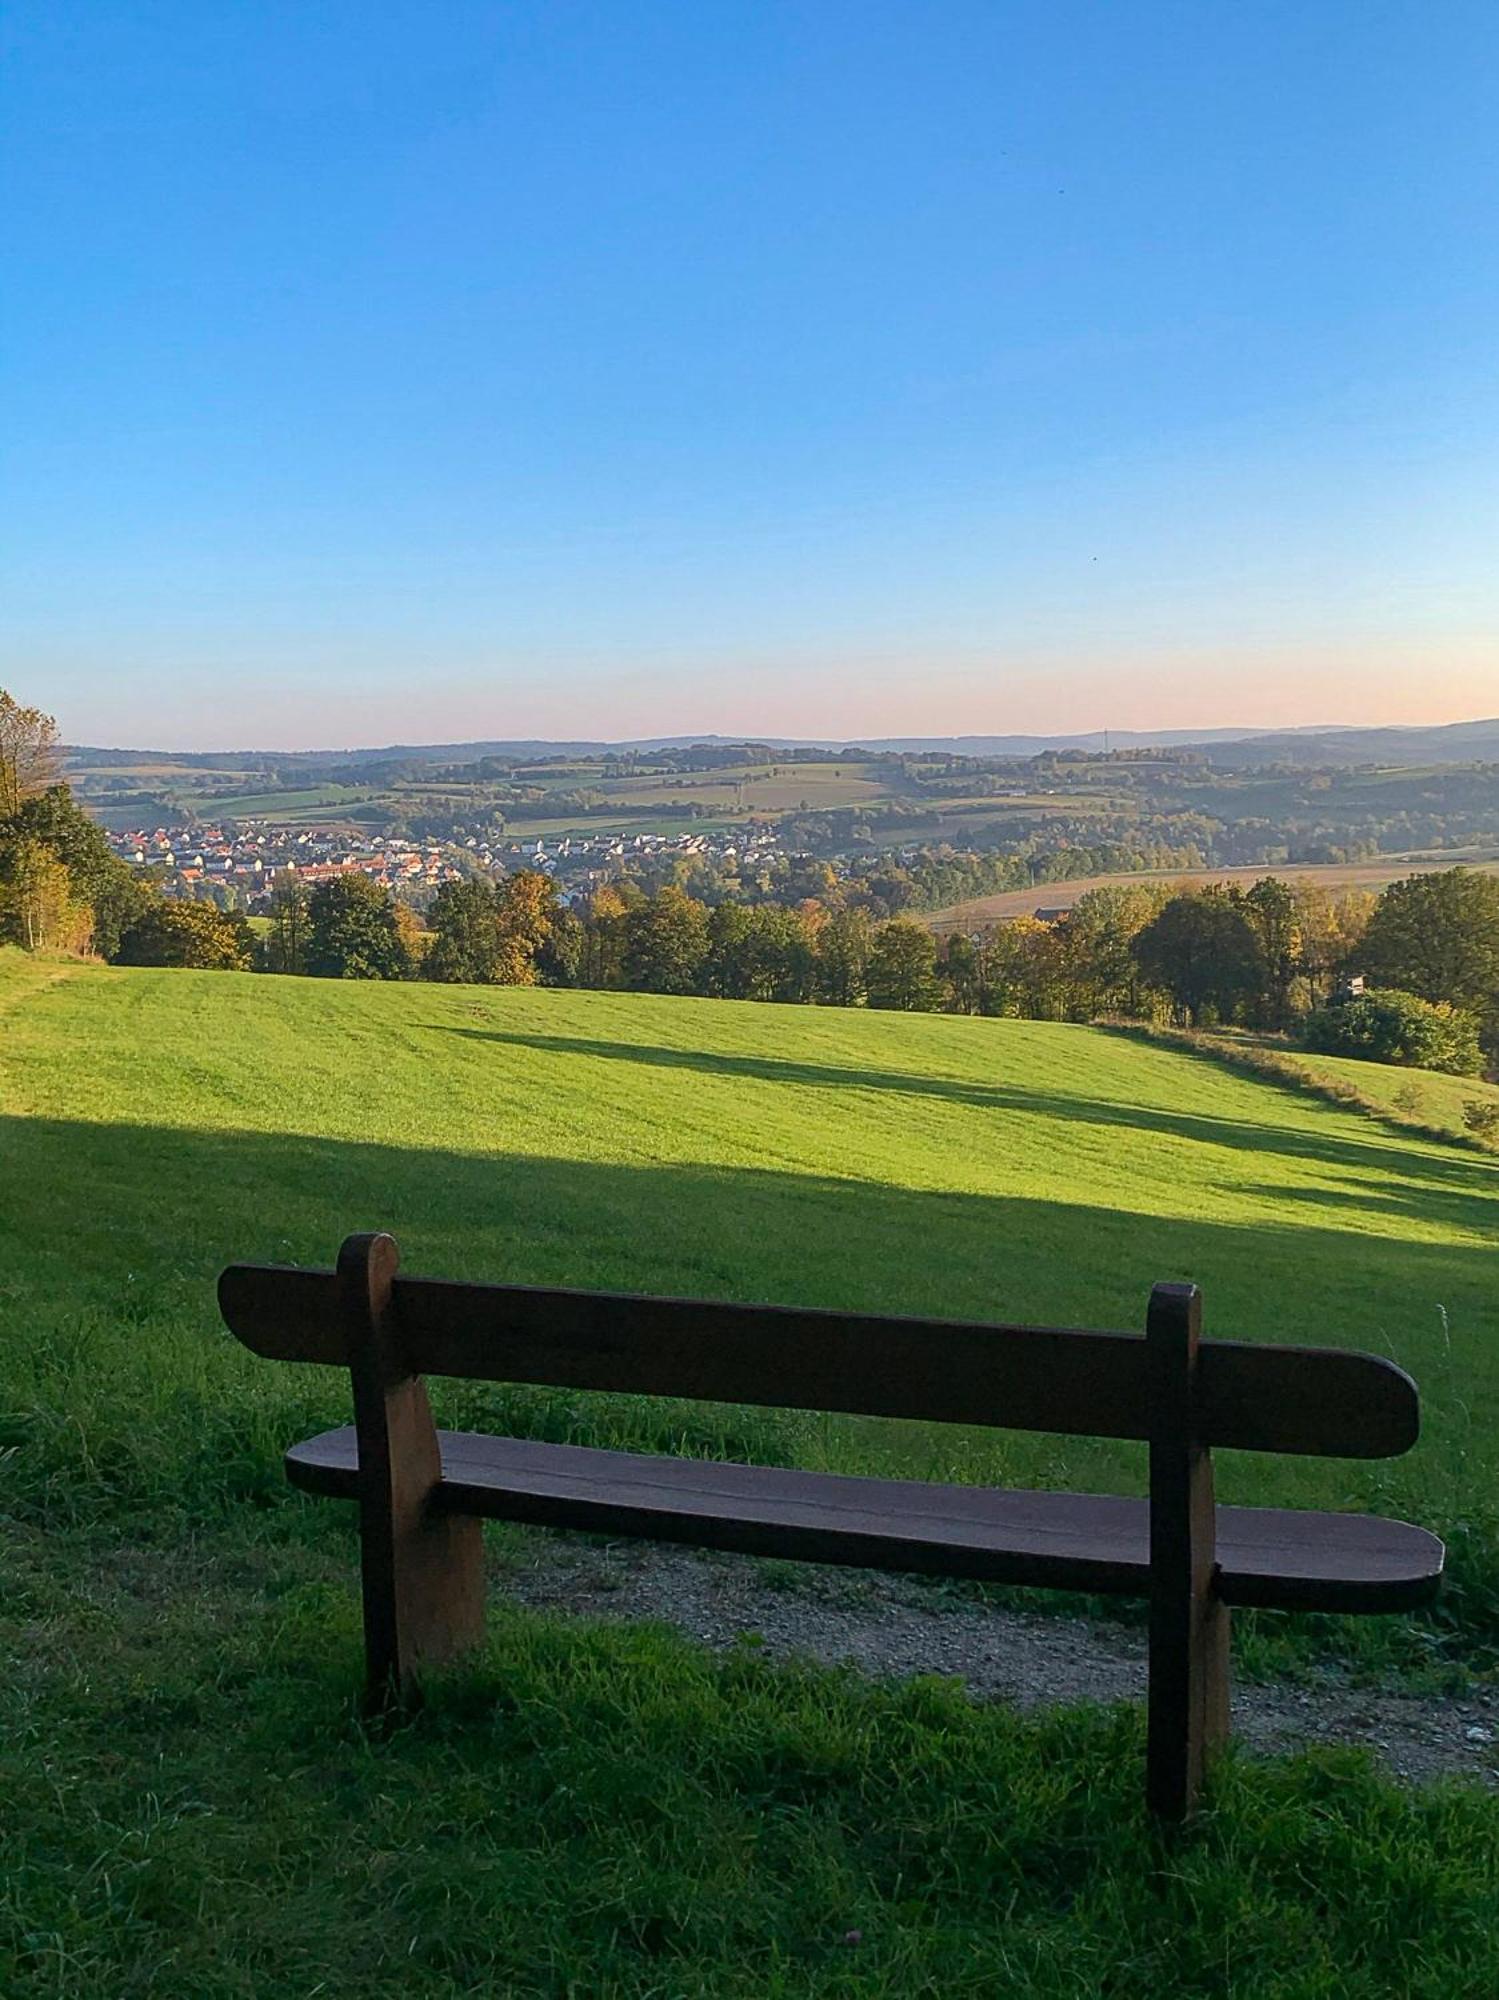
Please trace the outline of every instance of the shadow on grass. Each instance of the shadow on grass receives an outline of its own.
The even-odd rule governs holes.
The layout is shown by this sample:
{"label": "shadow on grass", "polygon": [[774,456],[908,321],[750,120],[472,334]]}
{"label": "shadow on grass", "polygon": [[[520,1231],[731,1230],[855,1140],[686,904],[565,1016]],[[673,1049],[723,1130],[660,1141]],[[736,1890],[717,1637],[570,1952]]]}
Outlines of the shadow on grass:
{"label": "shadow on grass", "polygon": [[[0,1203],[0,1344],[10,1350],[0,1407],[20,1394],[36,1327],[50,1327],[88,1369],[88,1315],[126,1329],[172,1313],[200,1345],[223,1342],[212,1297],[217,1270],[231,1260],[329,1264],[344,1233],[386,1227],[400,1238],[406,1269],[438,1275],[967,1318],[1140,1328],[1153,1281],[1191,1279],[1203,1287],[1210,1334],[1347,1345],[1390,1354],[1423,1382],[1429,1415],[1451,1400],[1468,1422],[1462,1449],[1492,1465],[1499,1385],[1492,1252],[1485,1246],[1392,1239],[1312,1223],[1313,1202],[1289,1204],[1284,1225],[1239,1225],[1024,1198],[905,1189],[868,1181],[699,1164],[616,1164],[508,1154],[477,1155],[281,1135],[11,1119],[0,1121],[5,1198]],[[1133,1447],[1009,1439],[986,1456],[1108,1486],[1137,1465]],[[1255,1458],[1225,1483],[1255,1497],[1270,1488],[1345,1503],[1373,1477],[1366,1469]],[[947,1427],[917,1426],[908,1447],[915,1467],[951,1458]],[[890,1428],[841,1422],[839,1436],[887,1435]],[[1485,1204],[1471,1203],[1476,1234]]]}
{"label": "shadow on grass", "polygon": [[[1492,1252],[1486,1246],[1385,1239],[1289,1219],[1275,1228],[1142,1216],[1094,1205],[898,1188],[866,1181],[702,1164],[618,1164],[160,1126],[0,1119],[0,1462],[16,1517],[42,1523],[134,1522],[146,1538],[282,1501],[281,1452],[314,1429],[348,1421],[348,1384],[341,1371],[268,1365],[243,1352],[219,1326],[212,1288],[221,1266],[239,1260],[328,1265],[346,1232],[388,1227],[401,1241],[406,1269],[433,1275],[1038,1323],[1141,1327],[1152,1281],[1191,1278],[1204,1287],[1210,1333],[1352,1346],[1390,1353],[1423,1385],[1427,1433],[1411,1458],[1385,1465],[1221,1453],[1219,1491],[1225,1501],[1370,1508],[1420,1519],[1452,1539],[1452,1585],[1435,1618],[1469,1644],[1499,1634],[1499,1541],[1494,1522],[1499,1404]],[[441,1421],[584,1442],[979,1483],[1138,1491],[1143,1453],[1134,1445],[945,1426],[694,1409],[630,1399],[435,1384]]]}
{"label": "shadow on grass", "polygon": [[1278,1154],[1370,1171],[1376,1169],[1447,1187],[1459,1194],[1499,1202],[1499,1166],[1460,1157],[1449,1159],[1413,1150],[1394,1134],[1386,1140],[1350,1140],[1325,1131],[1292,1132],[1279,1123],[1157,1108],[1108,1099],[987,1082],[806,1062],[768,1056],[507,1031],[434,1025],[431,1032],[555,1054],[577,1055],[656,1068],[691,1070],[705,1075],[851,1092],[889,1092],[1040,1119],[1150,1132],[1262,1154]]}

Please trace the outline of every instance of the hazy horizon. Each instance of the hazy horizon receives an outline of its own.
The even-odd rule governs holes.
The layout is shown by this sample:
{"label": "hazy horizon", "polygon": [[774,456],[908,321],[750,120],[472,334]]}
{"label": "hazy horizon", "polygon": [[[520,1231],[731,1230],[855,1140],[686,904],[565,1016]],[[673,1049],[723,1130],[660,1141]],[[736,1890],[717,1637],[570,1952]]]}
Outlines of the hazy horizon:
{"label": "hazy horizon", "polygon": [[216,741],[212,730],[204,737],[170,741],[147,736],[129,739],[62,730],[64,746],[76,750],[158,751],[179,754],[341,754],[472,743],[511,742],[600,743],[618,745],[667,739],[761,743],[860,745],[900,739],[957,740],[1003,737],[1090,737],[1106,732],[1122,739],[1199,733],[1205,738],[1226,733],[1248,736],[1387,728],[1444,728],[1499,720],[1478,712],[1449,717],[1366,722],[1322,718],[1312,723],[1201,721],[1191,723],[1121,726],[1104,723],[1079,726],[949,729],[933,723],[914,729],[799,731],[767,726],[743,729],[676,726],[611,733],[585,727],[588,717],[574,714],[572,727],[553,729],[479,729],[461,734],[400,732],[390,736],[327,737],[296,741],[266,741],[230,735]]}

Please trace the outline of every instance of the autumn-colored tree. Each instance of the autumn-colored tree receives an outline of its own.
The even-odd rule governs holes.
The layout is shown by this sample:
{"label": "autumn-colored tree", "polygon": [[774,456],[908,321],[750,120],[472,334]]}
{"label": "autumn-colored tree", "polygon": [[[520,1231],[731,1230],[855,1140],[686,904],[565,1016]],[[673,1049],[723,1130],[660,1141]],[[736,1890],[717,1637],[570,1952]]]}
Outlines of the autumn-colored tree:
{"label": "autumn-colored tree", "polygon": [[217,970],[245,970],[252,964],[252,935],[243,914],[225,912],[209,901],[168,901],[156,899],[122,937],[117,962],[128,965]]}
{"label": "autumn-colored tree", "polygon": [[588,988],[607,988],[622,985],[624,976],[625,923],[629,905],[624,895],[614,885],[604,884],[596,888],[587,903],[582,918],[582,933],[577,955],[575,977],[579,985]]}
{"label": "autumn-colored tree", "polygon": [[1022,916],[996,926],[984,946],[982,972],[986,1012],[1042,1019],[1063,1019],[1080,1010],[1068,979],[1069,943],[1066,926],[1045,922],[1033,916]]}
{"label": "autumn-colored tree", "polygon": [[46,789],[56,779],[58,730],[55,720],[38,708],[21,706],[6,690],[0,687],[0,822],[10,819],[30,797]]}
{"label": "autumn-colored tree", "polygon": [[559,926],[560,893],[553,879],[537,870],[518,871],[506,879],[499,893],[500,932],[506,956],[507,971],[502,984],[536,984],[544,958]]}
{"label": "autumn-colored tree", "polygon": [[1296,901],[1289,883],[1269,875],[1256,881],[1243,895],[1239,904],[1258,941],[1263,961],[1263,983],[1258,1013],[1262,1025],[1280,1029],[1289,1022],[1291,988],[1299,970],[1301,941]]}
{"label": "autumn-colored tree", "polygon": [[419,977],[428,951],[433,941],[431,934],[412,905],[399,897],[393,897],[393,912],[398,939],[406,958],[406,968],[401,977]]}
{"label": "autumn-colored tree", "polygon": [[1298,969],[1306,1000],[1313,1008],[1329,996],[1340,971],[1352,962],[1376,904],[1374,893],[1358,889],[1331,891],[1316,883],[1300,880],[1293,885],[1298,941]]}
{"label": "autumn-colored tree", "polygon": [[88,907],[76,896],[70,872],[51,849],[39,841],[28,839],[13,844],[0,859],[0,940],[14,942],[26,950],[84,950],[88,944],[91,918]]}

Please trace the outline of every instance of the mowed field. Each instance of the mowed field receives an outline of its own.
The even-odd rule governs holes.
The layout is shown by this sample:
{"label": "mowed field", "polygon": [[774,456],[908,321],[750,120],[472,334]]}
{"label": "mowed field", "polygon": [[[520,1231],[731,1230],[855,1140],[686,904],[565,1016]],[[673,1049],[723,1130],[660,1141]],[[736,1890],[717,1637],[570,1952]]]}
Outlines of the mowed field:
{"label": "mowed field", "polygon": [[[358,1728],[354,1545],[346,1512],[288,1495],[278,1461],[288,1441],[347,1416],[347,1384],[331,1370],[278,1368],[246,1356],[217,1326],[212,1280],[230,1258],[328,1263],[346,1230],[391,1228],[412,1271],[916,1312],[1138,1327],[1153,1278],[1196,1278],[1216,1334],[1338,1342],[1394,1355],[1421,1379],[1429,1421],[1417,1452],[1387,1468],[1224,1458],[1223,1496],[1379,1505],[1449,1533],[1457,1588],[1415,1641],[1480,1663],[1495,1634],[1499,1164],[1182,1054],[1084,1028],[537,991],[367,985],[35,963],[0,952],[0,1645],[0,1790],[8,1801],[0,1908],[0,1991],[22,1995],[470,1994],[581,1995],[1026,1993],[1377,1994],[1395,1956],[1413,1994],[1480,1993],[1496,1973],[1495,1810],[1481,1799],[1403,1797],[1344,1754],[1226,1770],[1208,1818],[1167,1869],[1138,1820],[1139,1720],[1125,1712],[1029,1723],[930,1683],[887,1689],[744,1657],[719,1666],[665,1632],[588,1628],[497,1606],[483,1654],[438,1682],[419,1722],[382,1742]],[[452,1419],[617,1442],[934,1476],[1134,1487],[1143,1468],[1129,1447],[451,1386],[439,1399]],[[1345,1922],[1310,1885],[1336,1873]]]}
{"label": "mowed field", "polygon": [[920,920],[938,935],[969,931],[1034,913],[1037,908],[1070,908],[1083,895],[1092,889],[1162,881],[1194,886],[1233,881],[1245,887],[1268,874],[1283,880],[1315,884],[1329,890],[1360,889],[1377,891],[1410,874],[1431,872],[1461,865],[1483,872],[1499,872],[1499,860],[1451,855],[1439,858],[1387,856],[1376,862],[1316,865],[1262,865],[1153,873],[1115,873],[1055,882],[1041,882],[1028,889],[1002,892],[956,904],[924,915]]}
{"label": "mowed field", "polygon": [[[1204,1288],[1208,1331],[1238,1338],[1333,1342],[1391,1355],[1422,1381],[1430,1417],[1421,1449],[1396,1469],[1240,1458],[1222,1471],[1229,1495],[1349,1502],[1394,1484],[1439,1525],[1456,1507],[1461,1453],[1476,1459],[1475,1500],[1499,1464],[1499,1160],[1430,1142],[1189,1055],[1082,1027],[532,990],[369,985],[28,964],[11,954],[5,968],[3,1212],[8,1290],[30,1328],[93,1328],[115,1397],[94,1383],[91,1420],[112,1429],[130,1396],[154,1393],[172,1366],[213,1426],[257,1412],[342,1409],[343,1384],[243,1358],[218,1333],[211,1290],[218,1267],[235,1258],[329,1264],[345,1231],[388,1227],[415,1272],[978,1318],[1140,1328],[1151,1281],[1192,1278]],[[1134,1483],[1141,1467],[1133,1447],[845,1421],[799,1431],[794,1448],[851,1466],[871,1456],[931,1475],[1048,1475],[1099,1488]]]}

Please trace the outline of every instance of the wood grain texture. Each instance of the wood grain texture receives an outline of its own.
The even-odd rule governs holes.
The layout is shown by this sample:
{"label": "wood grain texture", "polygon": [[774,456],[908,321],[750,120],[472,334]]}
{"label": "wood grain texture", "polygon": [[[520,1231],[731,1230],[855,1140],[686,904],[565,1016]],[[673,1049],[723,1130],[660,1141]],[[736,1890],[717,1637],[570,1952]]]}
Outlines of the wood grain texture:
{"label": "wood grain texture", "polygon": [[[1011,1326],[397,1277],[391,1296],[404,1364],[414,1373],[1141,1440],[1152,1434],[1145,1342],[1127,1333]],[[1379,1357],[1336,1348],[1276,1347],[1223,1341],[1201,1343],[1196,1400],[1201,1437],[1208,1445],[1291,1454],[1376,1458],[1400,1455],[1417,1441],[1420,1408],[1415,1386],[1401,1369]],[[223,1272],[218,1291],[225,1323],[242,1343],[265,1358],[348,1365],[329,1273],[237,1264]]]}
{"label": "wood grain texture", "polygon": [[350,1363],[354,1405],[366,1667],[366,1706],[375,1712],[413,1696],[419,1664],[446,1658],[479,1638],[483,1620],[482,1533],[478,1519],[439,1509],[432,1504],[442,1479],[440,1450],[424,1385],[406,1370],[395,1336],[389,1301],[399,1253],[387,1234],[349,1237],[341,1249],[336,1276],[338,1316]]}
{"label": "wood grain texture", "polygon": [[[928,1484],[644,1455],[478,1434],[438,1431],[443,1473],[437,1506],[487,1517],[844,1564],[1147,1597],[1150,1585],[1149,1506],[1143,1499]],[[1277,1607],[1389,1612],[1429,1601],[1441,1577],[1441,1541],[1418,1527],[1370,1516],[1223,1507],[1218,1510],[1219,1589],[1225,1601]],[[358,1491],[358,1452],[352,1426],[310,1438],[286,1454],[290,1482],[313,1495],[354,1500]]]}

